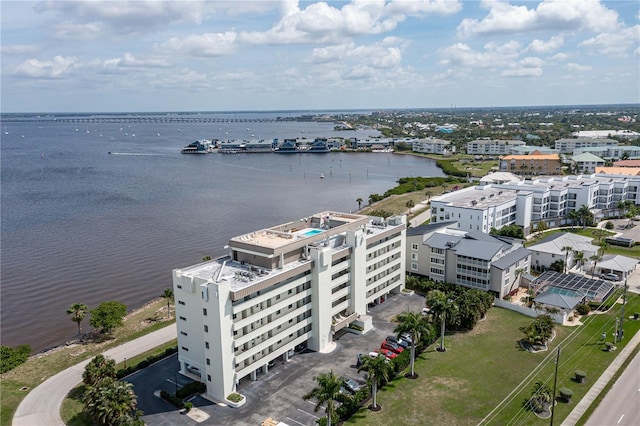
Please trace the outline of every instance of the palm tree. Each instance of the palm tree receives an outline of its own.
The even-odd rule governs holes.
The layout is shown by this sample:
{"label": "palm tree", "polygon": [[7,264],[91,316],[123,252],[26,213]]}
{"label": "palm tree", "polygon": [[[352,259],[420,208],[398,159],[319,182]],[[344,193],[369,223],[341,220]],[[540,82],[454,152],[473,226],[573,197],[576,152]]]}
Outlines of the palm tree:
{"label": "palm tree", "polygon": [[368,380],[372,390],[372,404],[371,408],[375,410],[378,409],[377,400],[377,387],[385,384],[388,380],[392,370],[392,368],[387,358],[381,355],[373,357],[365,357],[361,365],[358,370],[358,372],[364,370],[368,372]]}
{"label": "palm tree", "polygon": [[104,357],[101,353],[92,359],[86,366],[82,375],[84,384],[88,386],[94,386],[100,381],[107,377],[116,378],[115,360]]}
{"label": "palm tree", "polygon": [[411,211],[412,209],[415,205],[414,201],[411,199],[409,199],[405,204],[409,209],[409,214],[411,214]]}
{"label": "palm tree", "polygon": [[564,273],[567,273],[568,265],[568,254],[573,251],[573,247],[571,246],[565,246],[560,249],[565,252],[564,267]]}
{"label": "palm tree", "polygon": [[594,278],[596,266],[598,262],[602,260],[602,257],[598,254],[597,253],[593,255],[588,258],[593,261],[592,270],[592,278]]}
{"label": "palm tree", "polygon": [[519,268],[515,270],[515,275],[516,278],[513,283],[518,282],[518,287],[520,287],[521,278],[525,271],[523,268]]}
{"label": "palm tree", "polygon": [[86,390],[83,398],[87,410],[92,418],[102,425],[134,425],[139,424],[139,412],[136,411],[137,403],[137,398],[133,390],[133,384],[117,380],[111,377],[108,377],[103,379],[94,386],[89,386]]}
{"label": "palm tree", "polygon": [[415,349],[418,342],[424,337],[431,334],[432,331],[430,325],[426,322],[424,317],[420,313],[410,312],[406,312],[398,315],[396,318],[399,323],[394,330],[394,333],[404,333],[406,332],[410,334],[412,339],[410,361],[410,370],[411,372],[409,378],[416,378],[419,376],[415,372],[414,364],[415,362]]}
{"label": "palm tree", "polygon": [[166,299],[167,305],[167,316],[171,317],[170,316],[170,304],[173,299],[174,294],[172,288],[166,288],[163,293],[162,297]]}
{"label": "palm tree", "polygon": [[451,299],[443,292],[439,290],[430,290],[426,296],[426,303],[430,310],[430,313],[441,322],[441,339],[439,351],[443,352],[447,350],[444,346],[445,324],[448,319],[451,324],[455,321],[458,311],[458,307],[453,299]]}
{"label": "palm tree", "polygon": [[334,412],[334,402],[340,392],[340,389],[343,383],[343,379],[332,372],[327,373],[322,373],[313,379],[319,384],[309,392],[303,396],[304,401],[314,398],[317,402],[314,411],[318,411],[321,406],[326,403],[326,407],[325,412],[327,416],[327,426],[331,426],[331,417]]}
{"label": "palm tree", "polygon": [[572,226],[576,226],[574,225],[579,221],[581,217],[579,212],[574,210],[574,211],[569,212],[568,217],[571,221]]}
{"label": "palm tree", "polygon": [[583,229],[585,226],[586,228],[586,224],[587,218],[591,216],[591,212],[587,205],[582,205],[578,210],[577,212],[581,220]]}
{"label": "palm tree", "polygon": [[585,256],[583,251],[574,251],[574,259],[582,268],[585,258]]}
{"label": "palm tree", "polygon": [[424,194],[427,196],[427,200],[429,200],[432,196],[434,194],[430,191],[428,191]]}
{"label": "palm tree", "polygon": [[88,307],[87,305],[79,303],[73,303],[67,310],[67,314],[71,315],[71,320],[77,323],[78,330],[78,334],[82,339],[81,323],[86,314]]}
{"label": "palm tree", "polygon": [[544,410],[544,405],[551,402],[553,392],[550,386],[543,382],[539,381],[534,384],[534,385],[531,397],[530,396],[529,402],[532,409],[538,413]]}
{"label": "palm tree", "polygon": [[361,198],[357,198],[356,201],[358,204],[358,210],[362,209],[361,208],[361,205],[363,201],[363,199]]}
{"label": "palm tree", "polygon": [[605,241],[600,242],[599,253],[602,257],[605,253],[605,252],[609,246],[609,244]]}

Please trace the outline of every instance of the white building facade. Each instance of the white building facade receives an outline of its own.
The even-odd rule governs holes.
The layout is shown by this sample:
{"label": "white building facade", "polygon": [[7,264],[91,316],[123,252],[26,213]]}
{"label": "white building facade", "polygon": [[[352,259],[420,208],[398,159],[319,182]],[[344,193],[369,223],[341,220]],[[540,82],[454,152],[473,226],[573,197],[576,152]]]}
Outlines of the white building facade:
{"label": "white building facade", "polygon": [[532,225],[540,221],[544,221],[555,226],[569,223],[567,217],[570,212],[579,210],[583,204],[603,218],[609,210],[616,210],[620,201],[630,200],[640,206],[640,176],[592,174],[584,175],[549,177],[471,187],[432,198],[431,203],[431,223],[454,220],[459,221],[461,230],[488,232],[494,227],[498,229],[506,225],[515,224],[524,228],[525,233],[529,233]]}
{"label": "white building facade", "polygon": [[367,306],[403,289],[405,280],[405,215],[385,220],[354,214],[323,212],[304,219],[236,237],[229,241],[229,256],[173,271],[173,280],[178,338],[180,373],[206,383],[208,397],[223,402],[243,378],[257,379],[258,374],[268,372],[268,364],[278,358],[286,360],[296,347],[302,344],[315,351],[326,349],[332,342],[333,333],[353,323],[366,333],[371,327],[371,320],[367,313]]}
{"label": "white building facade", "polygon": [[478,155],[505,155],[510,153],[511,148],[526,145],[525,142],[517,140],[505,140],[483,139],[477,139],[467,143],[467,154]]}
{"label": "white building facade", "polygon": [[413,141],[412,146],[412,151],[421,153],[436,154],[449,154],[451,151],[450,142],[445,140],[434,138],[426,138],[422,139],[418,139]]}
{"label": "white building facade", "polygon": [[555,141],[555,149],[559,150],[562,153],[573,154],[576,149],[585,148],[618,146],[618,141],[613,139],[605,138],[594,138],[582,137],[580,138],[563,138]]}

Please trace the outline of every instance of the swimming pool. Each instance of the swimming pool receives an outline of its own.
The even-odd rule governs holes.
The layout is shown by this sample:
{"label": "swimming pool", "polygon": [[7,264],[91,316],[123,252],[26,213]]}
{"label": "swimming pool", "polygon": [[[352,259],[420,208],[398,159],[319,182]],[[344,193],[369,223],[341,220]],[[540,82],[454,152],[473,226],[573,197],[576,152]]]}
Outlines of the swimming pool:
{"label": "swimming pool", "polygon": [[310,229],[310,230],[305,232],[302,234],[303,236],[308,237],[316,235],[323,232],[322,230],[318,229]]}

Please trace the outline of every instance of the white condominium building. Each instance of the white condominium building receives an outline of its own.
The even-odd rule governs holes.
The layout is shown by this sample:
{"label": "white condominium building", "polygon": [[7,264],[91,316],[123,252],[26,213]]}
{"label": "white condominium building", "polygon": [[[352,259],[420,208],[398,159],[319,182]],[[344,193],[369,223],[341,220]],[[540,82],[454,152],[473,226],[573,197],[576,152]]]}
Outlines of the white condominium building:
{"label": "white condominium building", "polygon": [[511,148],[526,145],[525,142],[517,140],[504,140],[482,139],[477,139],[467,143],[467,154],[482,155],[505,155],[510,153]]}
{"label": "white condominium building", "polygon": [[460,222],[460,230],[488,232],[494,227],[498,229],[506,225],[515,224],[524,228],[525,233],[530,233],[532,225],[542,220],[556,226],[569,223],[567,215],[585,205],[599,216],[606,216],[608,210],[616,210],[619,201],[630,200],[640,206],[640,176],[594,174],[588,175],[545,177],[518,181],[498,183],[481,186],[471,187],[433,198],[431,202],[431,223],[455,220]]}
{"label": "white condominium building", "polygon": [[567,153],[572,154],[577,149],[583,148],[602,147],[617,146],[619,141],[607,138],[589,138],[583,137],[581,138],[563,138],[555,141],[555,149],[559,150],[562,153]]}
{"label": "white condominium building", "polygon": [[451,152],[450,142],[445,140],[433,138],[426,138],[422,139],[417,139],[412,142],[412,151],[417,152],[423,153],[438,154],[447,154]]}
{"label": "white condominium building", "polygon": [[367,314],[367,305],[403,289],[405,281],[405,216],[392,217],[386,220],[355,214],[324,212],[303,219],[232,238],[228,243],[229,256],[173,271],[173,275],[180,368],[181,373],[206,383],[208,396],[221,402],[235,390],[240,380],[247,377],[256,381],[258,372],[266,373],[270,362],[278,358],[286,360],[296,346],[305,345],[316,352],[325,349],[332,343],[334,333],[352,323],[365,332],[371,328],[371,318]]}
{"label": "white condominium building", "polygon": [[476,231],[470,232],[456,229],[458,222],[446,222],[439,224],[428,224],[407,230],[407,272],[425,276],[434,281],[444,281],[463,286],[491,292],[495,297],[502,298],[518,286],[520,272],[529,273],[531,263],[531,251],[523,247],[521,240],[502,237],[496,237]]}

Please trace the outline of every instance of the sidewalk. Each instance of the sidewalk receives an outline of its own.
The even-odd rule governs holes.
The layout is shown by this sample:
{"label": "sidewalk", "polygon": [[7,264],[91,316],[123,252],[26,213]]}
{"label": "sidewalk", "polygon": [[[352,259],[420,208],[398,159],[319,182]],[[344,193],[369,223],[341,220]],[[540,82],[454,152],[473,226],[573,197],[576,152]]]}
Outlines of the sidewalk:
{"label": "sidewalk", "polygon": [[[60,413],[62,403],[67,394],[78,384],[82,381],[82,374],[85,367],[92,359],[88,359],[51,377],[31,391],[19,405],[14,415],[12,423],[13,426],[56,425],[64,426]],[[103,352],[104,356],[114,359],[117,363],[154,348],[177,337],[176,325],[172,324],[161,329]]]}
{"label": "sidewalk", "polygon": [[563,422],[560,426],[574,426],[581,417],[591,405],[595,399],[602,391],[629,356],[634,349],[640,342],[640,332],[637,332],[631,340],[620,352],[614,360],[598,379]]}

